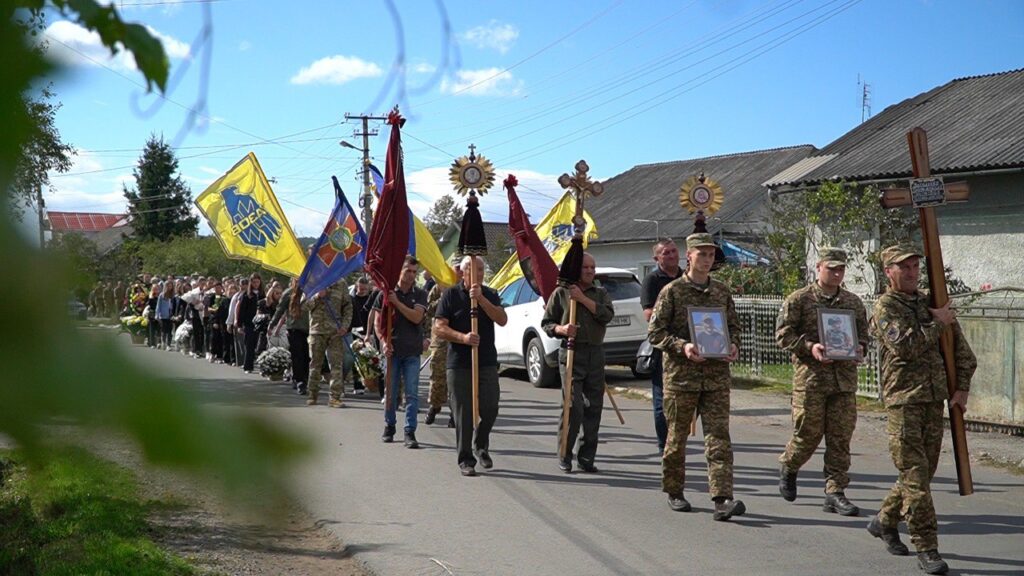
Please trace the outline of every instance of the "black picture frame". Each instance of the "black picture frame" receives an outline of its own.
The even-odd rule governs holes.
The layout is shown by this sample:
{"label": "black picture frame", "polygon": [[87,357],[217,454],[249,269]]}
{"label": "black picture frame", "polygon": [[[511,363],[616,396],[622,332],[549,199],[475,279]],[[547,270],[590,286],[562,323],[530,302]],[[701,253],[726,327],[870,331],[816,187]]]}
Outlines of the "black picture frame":
{"label": "black picture frame", "polygon": [[731,354],[731,343],[725,307],[687,307],[687,314],[690,333],[690,341],[696,345],[701,356],[705,358],[718,359],[728,358]]}

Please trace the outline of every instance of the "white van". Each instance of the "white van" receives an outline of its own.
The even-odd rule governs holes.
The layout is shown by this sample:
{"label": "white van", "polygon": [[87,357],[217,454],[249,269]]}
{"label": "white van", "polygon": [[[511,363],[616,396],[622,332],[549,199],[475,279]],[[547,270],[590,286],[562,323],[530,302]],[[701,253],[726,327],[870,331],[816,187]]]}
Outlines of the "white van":
{"label": "white van", "polygon": [[[505,327],[495,326],[495,342],[499,364],[525,366],[531,384],[537,387],[560,387],[557,357],[560,340],[549,338],[540,327],[544,309],[544,302],[523,277],[501,290],[500,296],[508,317]],[[607,328],[604,346],[607,364],[634,367],[637,350],[647,335],[647,326],[640,303],[641,284],[634,274],[625,269],[597,267],[595,281],[607,290],[613,303],[615,315]]]}

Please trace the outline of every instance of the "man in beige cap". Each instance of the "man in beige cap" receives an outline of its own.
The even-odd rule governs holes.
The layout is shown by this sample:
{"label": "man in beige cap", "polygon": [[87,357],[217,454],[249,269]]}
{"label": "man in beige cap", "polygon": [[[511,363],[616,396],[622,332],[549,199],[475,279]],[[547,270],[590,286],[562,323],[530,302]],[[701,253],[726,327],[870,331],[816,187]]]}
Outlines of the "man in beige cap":
{"label": "man in beige cap", "polygon": [[[692,508],[683,495],[685,480],[685,442],[696,410],[700,412],[705,436],[709,491],[714,503],[714,520],[723,521],[745,513],[745,503],[733,499],[733,456],[729,428],[730,394],[731,378],[729,364],[739,358],[740,324],[729,287],[709,277],[716,250],[712,237],[706,233],[691,234],[686,240],[688,268],[686,273],[663,288],[652,313],[649,328],[649,338],[652,345],[664,352],[664,410],[668,431],[662,462],[663,471],[662,488],[667,495],[670,509],[687,513]],[[690,307],[714,307],[724,309],[730,340],[728,358],[705,358],[700,352],[689,329]]]}
{"label": "man in beige cap", "polygon": [[[858,296],[842,288],[847,261],[847,252],[836,248],[824,248],[819,251],[815,282],[788,295],[784,301],[778,317],[775,336],[778,346],[791,353],[794,367],[792,403],[793,434],[780,458],[779,490],[785,500],[794,501],[797,496],[797,472],[811,457],[824,437],[826,446],[824,458],[825,494],[824,510],[846,516],[857,516],[860,510],[846,498],[845,489],[849,485],[850,445],[857,418],[856,392],[857,386],[857,367],[866,353],[868,342],[868,327],[865,307]],[[822,309],[842,309],[854,312],[858,343],[856,360],[834,360],[826,356],[824,335],[819,333],[819,314]]]}
{"label": "man in beige cap", "polygon": [[945,574],[949,568],[938,553],[937,522],[929,484],[936,472],[943,436],[943,402],[948,399],[945,366],[939,350],[939,337],[947,328],[952,328],[957,379],[957,389],[950,402],[965,411],[971,378],[978,364],[948,303],[940,308],[929,308],[927,296],[918,290],[922,254],[914,246],[898,245],[883,249],[881,259],[890,285],[875,304],[870,332],[880,345],[882,395],[888,414],[889,449],[894,463],[899,472],[898,479],[867,528],[872,535],[883,540],[891,554],[906,555],[909,549],[900,542],[897,529],[900,521],[905,520],[917,552],[918,564],[927,574]]}

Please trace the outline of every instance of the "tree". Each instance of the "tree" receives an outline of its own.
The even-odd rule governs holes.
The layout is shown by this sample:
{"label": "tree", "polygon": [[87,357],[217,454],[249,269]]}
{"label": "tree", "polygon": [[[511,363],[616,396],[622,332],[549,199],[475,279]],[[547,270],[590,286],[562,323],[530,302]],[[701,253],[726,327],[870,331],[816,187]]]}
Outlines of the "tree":
{"label": "tree", "polygon": [[445,194],[435,202],[424,220],[425,225],[435,240],[439,242],[444,233],[448,230],[449,226],[453,224],[460,226],[463,214],[463,209],[458,203],[455,197],[450,194]]}
{"label": "tree", "polygon": [[61,104],[50,101],[54,96],[47,86],[37,98],[21,97],[24,110],[29,119],[31,130],[29,138],[23,142],[16,164],[13,182],[9,189],[11,196],[8,206],[12,216],[20,221],[23,216],[23,206],[34,206],[38,209],[37,190],[51,186],[49,175],[50,171],[67,172],[71,166],[71,157],[76,153],[74,147],[62,142],[59,132],[54,124],[54,117]]}
{"label": "tree", "polygon": [[812,272],[806,268],[808,253],[826,245],[845,249],[850,256],[847,274],[849,278],[875,287],[876,291],[883,285],[885,278],[880,265],[880,250],[891,243],[909,241],[917,221],[907,209],[888,210],[881,207],[878,201],[878,190],[872,186],[864,188],[840,181],[823,183],[815,189],[774,196],[770,204],[769,220],[770,230],[765,239],[772,261],[779,267],[784,292],[788,293],[809,281]]}
{"label": "tree", "polygon": [[158,240],[163,241],[180,236],[195,236],[198,229],[198,219],[191,211],[191,191],[179,175],[174,175],[178,167],[178,162],[170,146],[154,134],[147,142],[138,163],[133,172],[136,184],[131,191],[124,185],[124,195],[128,202],[128,211],[136,237],[145,240]]}

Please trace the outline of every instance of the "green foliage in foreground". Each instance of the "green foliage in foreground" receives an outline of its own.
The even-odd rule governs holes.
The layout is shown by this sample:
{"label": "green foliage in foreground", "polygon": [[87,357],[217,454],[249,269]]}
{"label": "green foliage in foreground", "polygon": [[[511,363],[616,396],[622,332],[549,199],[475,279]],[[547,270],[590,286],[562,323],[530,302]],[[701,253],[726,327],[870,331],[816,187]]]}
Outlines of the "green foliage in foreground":
{"label": "green foliage in foreground", "polygon": [[18,463],[22,456],[6,457],[0,452],[1,477],[0,484],[0,574],[38,575],[45,576],[92,574],[189,575],[195,572],[187,562],[163,551],[150,538],[151,530],[146,521],[148,510],[159,503],[145,503],[139,499],[135,478],[130,471],[96,458],[81,450],[67,450],[40,468],[28,468]]}

